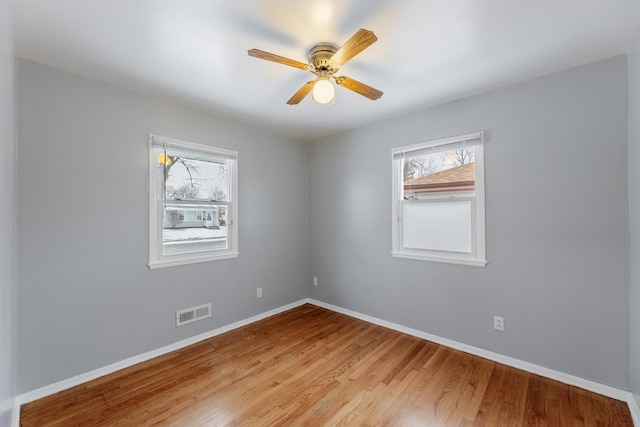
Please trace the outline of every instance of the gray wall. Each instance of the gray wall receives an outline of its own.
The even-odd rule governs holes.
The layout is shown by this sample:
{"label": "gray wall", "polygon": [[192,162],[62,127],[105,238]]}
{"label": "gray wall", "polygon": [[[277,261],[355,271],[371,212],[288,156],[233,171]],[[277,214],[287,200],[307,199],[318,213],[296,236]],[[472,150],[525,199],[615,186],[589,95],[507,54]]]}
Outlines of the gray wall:
{"label": "gray wall", "polygon": [[[309,147],[310,275],[319,277],[319,287],[310,289],[313,298],[433,334],[622,389],[629,389],[629,284],[627,154],[627,60],[622,56],[414,113],[311,143]],[[486,221],[488,266],[481,268],[391,258],[391,147],[461,134],[480,130],[486,131]],[[493,315],[505,316],[505,333],[492,329]]]}
{"label": "gray wall", "polygon": [[12,9],[10,0],[0,0],[0,201],[0,358],[0,427],[9,426],[11,422],[13,401],[15,393],[16,371],[16,324],[15,301],[16,284],[15,275],[15,134],[14,119],[15,115],[14,90],[14,44],[12,24]]}
{"label": "gray wall", "polygon": [[629,91],[630,97],[629,126],[630,148],[629,164],[630,200],[631,250],[631,321],[631,388],[640,406],[640,40],[637,41],[635,49],[629,54]]}
{"label": "gray wall", "polygon": [[[167,102],[23,60],[18,64],[18,309],[18,393],[29,391],[299,300],[305,296],[308,273],[307,144]],[[149,271],[148,266],[148,218],[147,203],[148,133],[213,145],[239,151],[239,258],[235,259]],[[213,303],[213,317],[176,329],[174,311],[208,302]],[[263,299],[256,299],[256,287],[263,287]]]}

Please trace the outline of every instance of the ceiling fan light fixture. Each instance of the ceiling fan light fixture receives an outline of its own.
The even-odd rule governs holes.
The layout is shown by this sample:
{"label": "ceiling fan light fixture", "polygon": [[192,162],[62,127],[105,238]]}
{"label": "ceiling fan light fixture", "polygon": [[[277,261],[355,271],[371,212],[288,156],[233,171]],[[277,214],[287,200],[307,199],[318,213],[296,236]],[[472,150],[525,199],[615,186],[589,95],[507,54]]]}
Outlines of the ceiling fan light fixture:
{"label": "ceiling fan light fixture", "polygon": [[326,104],[330,102],[334,98],[335,90],[334,86],[331,83],[328,78],[319,78],[314,85],[313,90],[313,99],[317,102],[321,104]]}

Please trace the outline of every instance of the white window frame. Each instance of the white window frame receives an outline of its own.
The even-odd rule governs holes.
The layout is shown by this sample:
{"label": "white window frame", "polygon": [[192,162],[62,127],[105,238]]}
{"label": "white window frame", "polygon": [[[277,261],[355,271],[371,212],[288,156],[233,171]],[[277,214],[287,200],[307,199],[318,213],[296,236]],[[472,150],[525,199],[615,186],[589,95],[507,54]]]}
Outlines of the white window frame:
{"label": "white window frame", "polygon": [[[484,168],[484,131],[449,138],[392,148],[392,256],[399,258],[447,263],[479,267],[483,267],[487,264],[486,257],[485,229],[485,191]],[[403,243],[403,203],[414,203],[404,200],[404,189],[402,165],[403,158],[461,147],[467,144],[475,145],[475,191],[457,193],[453,192],[445,192],[424,197],[419,202],[423,203],[431,201],[441,202],[471,200],[472,211],[471,216],[471,253],[455,252],[406,248]]]}
{"label": "white window frame", "polygon": [[[148,185],[149,201],[149,259],[148,268],[153,269],[235,258],[239,256],[238,245],[238,184],[237,173],[238,155],[236,151],[149,134],[149,175]],[[227,230],[227,249],[203,252],[171,255],[163,255],[162,244],[164,200],[157,196],[160,183],[156,172],[158,160],[155,149],[161,146],[190,153],[210,155],[219,158],[224,158],[228,160],[228,176],[230,183],[230,193],[228,202],[219,202],[226,206]],[[196,204],[201,205],[198,201]]]}

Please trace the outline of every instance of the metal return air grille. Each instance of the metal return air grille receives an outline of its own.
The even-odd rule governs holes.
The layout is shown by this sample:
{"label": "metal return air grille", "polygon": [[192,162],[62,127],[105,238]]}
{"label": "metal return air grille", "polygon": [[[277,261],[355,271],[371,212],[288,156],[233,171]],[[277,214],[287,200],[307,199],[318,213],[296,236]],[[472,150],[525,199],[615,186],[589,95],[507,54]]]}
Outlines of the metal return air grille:
{"label": "metal return air grille", "polygon": [[180,326],[210,317],[211,317],[211,302],[206,304],[177,311],[176,314],[176,326]]}

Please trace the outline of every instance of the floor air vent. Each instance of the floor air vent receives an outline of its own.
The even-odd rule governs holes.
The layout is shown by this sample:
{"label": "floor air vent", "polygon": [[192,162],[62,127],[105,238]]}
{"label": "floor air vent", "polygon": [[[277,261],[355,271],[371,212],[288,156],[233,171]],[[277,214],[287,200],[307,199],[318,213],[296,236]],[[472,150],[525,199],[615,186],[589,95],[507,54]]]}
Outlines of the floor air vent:
{"label": "floor air vent", "polygon": [[211,317],[211,302],[206,304],[186,309],[180,310],[176,312],[176,326],[180,326],[194,322],[206,318]]}

